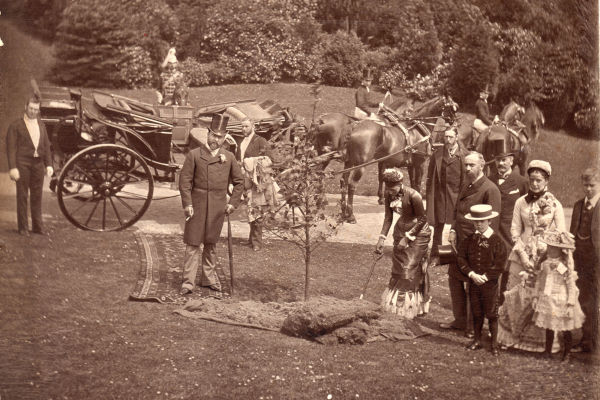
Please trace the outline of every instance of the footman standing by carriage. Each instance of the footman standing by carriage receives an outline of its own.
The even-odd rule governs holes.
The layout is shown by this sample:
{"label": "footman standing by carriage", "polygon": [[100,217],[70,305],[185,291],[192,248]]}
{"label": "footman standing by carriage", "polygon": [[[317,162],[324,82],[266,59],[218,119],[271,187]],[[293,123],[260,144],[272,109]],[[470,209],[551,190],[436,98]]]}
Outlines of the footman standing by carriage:
{"label": "footman standing by carriage", "polygon": [[379,240],[376,246],[376,251],[381,252],[386,238],[393,221],[393,213],[399,213],[399,218],[393,230],[394,247],[392,255],[392,276],[387,287],[382,296],[382,304],[385,310],[392,312],[407,318],[413,318],[417,315],[427,313],[429,308],[428,277],[425,260],[431,232],[426,216],[421,196],[418,192],[411,188],[403,187],[403,175],[399,168],[389,168],[384,171],[383,178],[386,186],[385,207],[385,217]]}
{"label": "footman standing by carriage", "polygon": [[[194,289],[198,265],[202,264],[201,286],[207,286],[216,291],[221,292],[221,284],[216,272],[216,262],[215,247],[220,235],[223,225],[225,214],[229,214],[239,205],[243,189],[243,178],[241,170],[233,154],[221,148],[226,132],[228,117],[218,114],[213,117],[210,128],[206,146],[201,146],[192,150],[187,155],[180,176],[179,187],[186,219],[184,234],[184,240],[186,247],[181,294],[188,294]],[[228,203],[227,198],[227,191],[229,183],[233,184],[233,190]]]}
{"label": "footman standing by carriage", "polygon": [[16,120],[9,126],[7,136],[7,155],[9,167],[9,175],[16,185],[18,232],[24,236],[29,236],[27,207],[29,200],[30,205],[32,224],[32,232],[39,234],[44,234],[42,218],[42,198],[44,175],[52,176],[53,172],[51,150],[49,141],[44,123],[39,119],[40,105],[39,97],[31,97],[26,104],[24,116]]}

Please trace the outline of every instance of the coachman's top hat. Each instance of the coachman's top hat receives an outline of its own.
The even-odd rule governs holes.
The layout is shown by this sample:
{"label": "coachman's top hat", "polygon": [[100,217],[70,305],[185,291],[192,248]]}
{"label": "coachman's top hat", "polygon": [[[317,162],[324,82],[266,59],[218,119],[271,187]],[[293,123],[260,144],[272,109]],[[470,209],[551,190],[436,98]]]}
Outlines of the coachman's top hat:
{"label": "coachman's top hat", "polygon": [[229,118],[230,117],[222,114],[214,114],[212,118],[211,124],[209,128],[210,132],[211,132],[218,135],[225,135]]}
{"label": "coachman's top hat", "polygon": [[502,139],[497,140],[490,141],[490,149],[492,156],[496,159],[503,158],[509,156],[515,156],[514,151],[508,147],[507,141]]}

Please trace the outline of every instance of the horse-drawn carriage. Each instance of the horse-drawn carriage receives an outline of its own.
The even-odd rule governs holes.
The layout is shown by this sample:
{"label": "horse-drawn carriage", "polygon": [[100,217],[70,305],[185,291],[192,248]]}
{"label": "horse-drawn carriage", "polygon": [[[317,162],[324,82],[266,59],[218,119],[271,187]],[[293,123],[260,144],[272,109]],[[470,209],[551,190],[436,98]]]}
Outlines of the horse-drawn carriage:
{"label": "horse-drawn carriage", "polygon": [[228,128],[230,135],[228,144],[233,151],[242,138],[240,121],[248,116],[255,121],[255,129],[258,134],[272,141],[292,137],[294,129],[302,126],[294,122],[289,112],[272,101],[261,103],[249,100],[215,104],[197,108],[181,106],[158,106],[98,90],[85,95],[81,91],[58,87],[43,87],[39,89],[41,100],[41,119],[46,124],[52,145],[56,174],[49,185],[56,193],[61,211],[70,222],[81,229],[101,231],[121,230],[132,225],[143,216],[153,198],[155,182],[175,182],[186,152],[205,143],[212,116],[217,113],[224,113],[230,117]]}

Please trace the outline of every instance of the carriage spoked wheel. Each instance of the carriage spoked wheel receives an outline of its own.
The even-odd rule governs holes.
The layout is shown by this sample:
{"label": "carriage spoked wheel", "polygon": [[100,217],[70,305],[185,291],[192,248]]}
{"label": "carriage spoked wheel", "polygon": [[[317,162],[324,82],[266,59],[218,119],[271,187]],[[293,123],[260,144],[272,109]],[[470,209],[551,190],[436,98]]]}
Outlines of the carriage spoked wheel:
{"label": "carriage spoked wheel", "polygon": [[149,206],[153,195],[153,177],[147,164],[139,154],[128,148],[112,144],[99,144],[85,149],[74,155],[63,167],[57,183],[57,195],[61,211],[70,222],[81,229],[97,231],[115,231],[127,228],[140,219]]}

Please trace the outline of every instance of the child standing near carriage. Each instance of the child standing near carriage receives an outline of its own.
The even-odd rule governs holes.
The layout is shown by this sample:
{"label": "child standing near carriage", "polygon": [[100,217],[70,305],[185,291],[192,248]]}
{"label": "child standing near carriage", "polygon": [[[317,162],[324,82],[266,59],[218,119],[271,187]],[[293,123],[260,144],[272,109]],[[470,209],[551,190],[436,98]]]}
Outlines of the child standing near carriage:
{"label": "child standing near carriage", "polygon": [[497,211],[492,211],[492,206],[485,204],[472,205],[469,212],[464,218],[473,221],[475,232],[463,240],[458,249],[458,265],[462,272],[470,278],[468,285],[473,319],[474,339],[466,348],[470,350],[477,350],[481,348],[481,340],[484,318],[487,318],[491,335],[491,351],[494,356],[499,355],[497,342],[498,322],[498,280],[504,268],[507,258],[506,248],[501,238],[490,226],[490,220],[498,216]]}
{"label": "child standing near carriage", "polygon": [[550,359],[552,355],[551,351],[556,330],[563,332],[563,341],[562,360],[567,360],[572,344],[572,338],[571,331],[582,327],[584,316],[578,300],[579,291],[576,285],[577,275],[574,269],[573,252],[575,248],[574,240],[569,233],[550,230],[543,235],[542,240],[547,246],[546,255],[542,258],[540,272],[536,282],[533,321],[536,326],[546,329],[546,339],[544,355]]}

